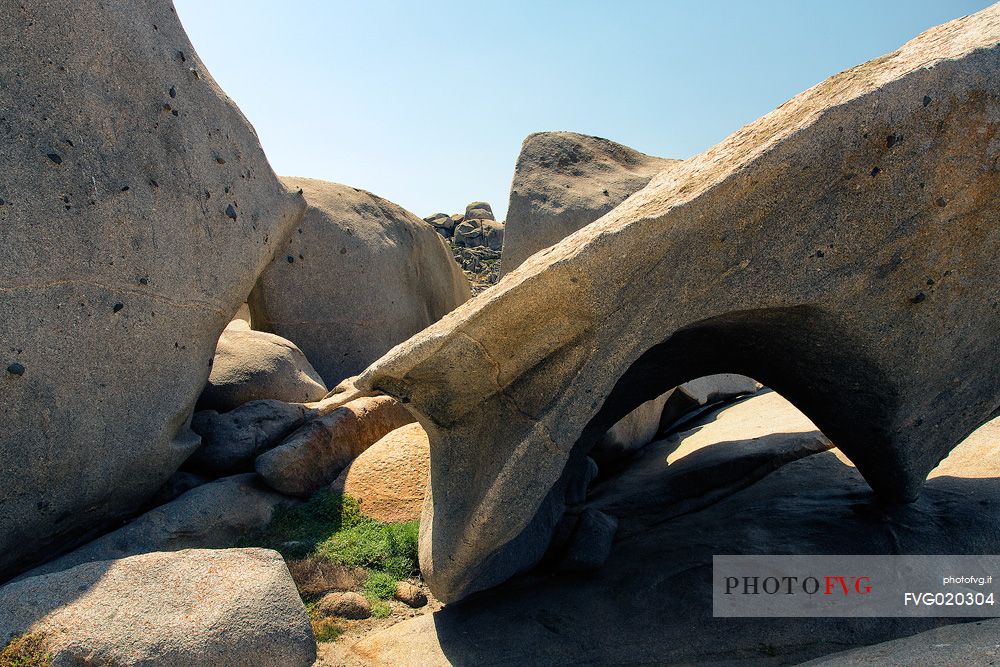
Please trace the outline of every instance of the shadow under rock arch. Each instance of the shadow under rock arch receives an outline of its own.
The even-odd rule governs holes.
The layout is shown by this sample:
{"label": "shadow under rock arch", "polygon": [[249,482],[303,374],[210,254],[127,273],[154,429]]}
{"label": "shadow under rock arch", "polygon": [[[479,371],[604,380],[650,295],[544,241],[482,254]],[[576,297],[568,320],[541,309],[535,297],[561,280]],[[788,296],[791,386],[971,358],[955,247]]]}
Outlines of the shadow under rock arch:
{"label": "shadow under rock arch", "polygon": [[850,332],[841,319],[815,306],[739,311],[701,321],[680,330],[642,354],[619,379],[599,410],[586,426],[575,450],[586,451],[613,425],[639,405],[684,382],[712,374],[735,373],[751,377],[779,393],[805,414],[826,436],[848,456],[875,491],[884,494],[888,500],[913,500],[894,497],[896,466],[885,465],[886,447],[892,445],[891,428],[897,404],[897,393],[893,382],[866,352],[866,343]]}

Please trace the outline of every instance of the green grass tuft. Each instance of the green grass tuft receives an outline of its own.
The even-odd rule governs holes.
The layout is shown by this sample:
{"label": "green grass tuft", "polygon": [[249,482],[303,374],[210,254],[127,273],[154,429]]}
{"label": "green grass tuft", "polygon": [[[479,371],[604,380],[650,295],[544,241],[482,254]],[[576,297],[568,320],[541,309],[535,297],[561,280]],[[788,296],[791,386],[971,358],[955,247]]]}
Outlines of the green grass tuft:
{"label": "green grass tuft", "polygon": [[358,567],[390,574],[398,580],[413,575],[417,566],[417,550],[419,526],[418,522],[395,524],[389,524],[369,520],[334,533],[315,547],[315,555],[342,565]]}
{"label": "green grass tuft", "polygon": [[364,591],[366,596],[371,600],[384,600],[391,599],[394,595],[398,579],[391,574],[386,572],[370,571],[364,585]]}
{"label": "green grass tuft", "polygon": [[290,507],[278,507],[268,526],[245,539],[240,546],[261,546],[276,549],[286,558],[297,559],[310,555],[318,544],[336,532],[370,521],[360,513],[360,505],[357,500],[339,493],[320,491],[302,504]]}
{"label": "green grass tuft", "polygon": [[40,633],[28,633],[11,638],[0,652],[0,667],[50,667],[52,663],[52,657],[48,650],[44,635]]}
{"label": "green grass tuft", "polygon": [[389,604],[380,600],[372,603],[371,608],[372,617],[377,618],[384,618],[390,616],[392,613],[392,609]]}

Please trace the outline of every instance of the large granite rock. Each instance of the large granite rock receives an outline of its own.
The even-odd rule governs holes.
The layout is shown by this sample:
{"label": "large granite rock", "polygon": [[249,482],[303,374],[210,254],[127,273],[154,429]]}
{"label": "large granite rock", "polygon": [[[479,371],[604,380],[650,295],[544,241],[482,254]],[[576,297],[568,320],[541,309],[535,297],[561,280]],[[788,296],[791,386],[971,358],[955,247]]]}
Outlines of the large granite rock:
{"label": "large granite rock", "polygon": [[231,549],[227,550],[189,550],[172,553],[151,553],[123,559],[87,563],[68,570],[22,580],[0,588],[0,638],[36,632],[42,636],[54,667],[92,665],[186,667],[253,667],[264,665],[279,667],[310,667],[316,659],[316,647],[309,618],[280,554],[266,549]]}
{"label": "large granite rock", "polygon": [[266,526],[274,518],[275,510],[299,501],[269,490],[254,473],[249,473],[221,479],[195,487],[172,501],[151,510],[121,527],[71,552],[32,570],[22,576],[32,576],[65,570],[86,562],[113,560],[144,553],[175,551],[194,548],[226,548],[236,546],[249,534]]}
{"label": "large granite rock", "polygon": [[290,188],[303,190],[309,208],[304,218],[260,277],[249,299],[253,328],[278,334],[296,343],[329,386],[359,371],[394,346],[451,311],[470,297],[469,283],[451,257],[444,240],[426,223],[394,203],[353,187],[305,178],[282,178]]}
{"label": "large granite rock", "polygon": [[[681,161],[649,156],[607,139],[568,132],[544,132],[532,134],[524,141],[516,167],[511,192],[508,219],[511,231],[504,242],[500,270],[503,275],[513,270],[532,254],[557,243],[567,236],[600,218],[635,192],[645,187],[656,174],[678,165]],[[649,442],[659,431],[664,410],[674,416],[687,394],[671,389],[661,395],[644,403],[617,423],[602,438],[593,456],[602,464]]]}
{"label": "large granite rock", "polygon": [[995,263],[1000,247],[1000,171],[996,164],[1000,118],[1000,6],[932,29],[895,52],[826,80],[715,146],[664,173],[609,214],[528,261],[490,290],[373,363],[356,382],[359,391],[384,391],[405,401],[430,436],[432,485],[421,523],[421,570],[435,596],[447,603],[496,584],[539,560],[562,513],[569,488],[575,492],[589,464],[585,455],[598,437],[635,407],[690,379],[725,371],[746,375],[776,389],[804,411],[856,466],[871,486],[886,500],[915,500],[929,470],[1000,406],[1000,296]]}
{"label": "large granite rock", "polygon": [[504,235],[504,224],[490,220],[478,219],[468,219],[454,227],[454,241],[457,246],[470,248],[485,247],[498,252],[502,250]]}
{"label": "large granite rock", "polygon": [[476,201],[467,205],[464,216],[465,220],[488,220],[493,221],[495,218],[491,207],[489,203],[480,201]]}
{"label": "large granite rock", "polygon": [[335,481],[343,469],[359,455],[388,433],[415,420],[410,412],[396,400],[386,396],[361,398],[345,403],[314,419],[292,433],[278,446],[260,455],[255,462],[255,469],[269,486],[285,494],[306,497]]}
{"label": "large granite rock", "polygon": [[361,513],[382,522],[405,522],[419,520],[424,502],[429,472],[429,442],[426,434],[420,424],[414,423],[396,429],[385,435],[351,462],[340,474],[331,486],[332,490],[344,493],[359,501]]}
{"label": "large granite rock", "polygon": [[656,174],[677,165],[681,161],[650,156],[606,139],[569,132],[543,132],[530,135],[524,140],[516,166],[510,195],[501,263],[502,276],[509,273],[535,252],[553,245],[572,233],[596,220],[613,209],[635,192],[645,187]]}
{"label": "large granite rock", "polygon": [[244,320],[235,320],[238,326],[228,325],[218,340],[210,375],[197,405],[199,410],[229,411],[251,401],[272,399],[289,403],[301,403],[321,400],[328,391],[322,379],[299,348],[289,340],[273,334],[242,328]]}
{"label": "large granite rock", "polygon": [[789,665],[828,655],[830,664],[976,664],[993,653],[994,621],[981,626],[959,625],[842,655],[844,649],[900,638],[961,620],[928,618],[716,618],[712,609],[712,559],[714,554],[932,554],[936,553],[995,554],[1000,547],[997,512],[1000,507],[1000,458],[996,447],[1000,418],[988,423],[959,445],[932,474],[921,497],[913,504],[887,505],[875,497],[861,476],[804,415],[771,391],[703,416],[686,430],[648,447],[634,465],[596,484],[582,512],[598,510],[620,521],[607,562],[600,570],[583,575],[545,571],[524,574],[478,596],[353,640],[339,640],[325,660],[330,664],[364,666],[545,664],[682,665]]}
{"label": "large granite rock", "polygon": [[0,164],[4,165],[0,194],[0,391],[5,424],[0,431],[0,506],[0,580],[137,508],[160,487],[199,443],[188,427],[189,416],[208,375],[216,341],[276,249],[301,215],[304,203],[283,188],[269,168],[252,127],[214,81],[188,41],[170,2],[42,0],[29,3],[5,2],[0,17]]}

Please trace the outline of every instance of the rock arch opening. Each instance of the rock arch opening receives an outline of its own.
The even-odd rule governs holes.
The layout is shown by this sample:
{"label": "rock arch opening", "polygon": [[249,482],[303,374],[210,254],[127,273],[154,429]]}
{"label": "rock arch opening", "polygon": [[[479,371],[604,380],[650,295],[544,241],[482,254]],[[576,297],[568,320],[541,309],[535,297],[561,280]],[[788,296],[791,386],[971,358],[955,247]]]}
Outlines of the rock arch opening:
{"label": "rock arch opening", "polygon": [[812,305],[784,308],[743,311],[703,320],[683,329],[646,351],[624,372],[582,434],[577,447],[590,452],[605,432],[636,408],[680,384],[706,376],[729,373],[748,376],[781,394],[813,421],[822,432],[850,458],[877,492],[892,488],[893,468],[876,464],[875,452],[888,442],[897,394],[886,373],[867,354],[864,340],[852,334],[848,323]]}

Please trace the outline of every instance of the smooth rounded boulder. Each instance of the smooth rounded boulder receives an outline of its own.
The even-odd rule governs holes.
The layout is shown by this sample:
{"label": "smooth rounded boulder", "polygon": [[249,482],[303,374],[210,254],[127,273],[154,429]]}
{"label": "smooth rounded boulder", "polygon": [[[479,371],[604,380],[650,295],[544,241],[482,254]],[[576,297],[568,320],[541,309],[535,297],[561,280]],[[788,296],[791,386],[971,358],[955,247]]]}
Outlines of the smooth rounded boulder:
{"label": "smooth rounded boulder", "polygon": [[541,132],[529,135],[524,141],[516,165],[510,195],[501,265],[502,276],[511,272],[533,254],[557,243],[570,234],[593,222],[623,202],[626,198],[646,186],[656,174],[680,164],[679,160],[650,156],[618,143],[603,138],[568,132]]}
{"label": "smooth rounded boulder", "polygon": [[472,296],[468,283],[440,235],[427,223],[385,199],[354,187],[305,178],[282,178],[290,190],[303,192],[309,207],[307,213],[259,279],[248,300],[254,329],[276,333],[298,345],[329,386],[361,370],[391,348],[442,317]]}
{"label": "smooth rounded boulder", "polygon": [[191,412],[208,376],[216,340],[303,211],[302,198],[285,190],[271,171],[252,127],[213,79],[188,40],[171,3],[80,0],[4,3],[0,18],[0,165],[0,313],[0,393],[5,426],[0,431],[0,501],[5,517],[0,524],[0,581],[131,513],[153,495],[199,443],[188,427]]}
{"label": "smooth rounded boulder", "polygon": [[491,206],[487,202],[477,201],[467,205],[464,216],[465,220],[495,220]]}
{"label": "smooth rounded boulder", "polygon": [[0,637],[31,635],[39,638],[54,667],[81,665],[155,665],[163,667],[258,667],[310,667],[316,659],[316,646],[308,615],[281,556],[273,550],[255,549],[187,550],[170,553],[150,553],[127,558],[86,563],[64,571],[28,578],[0,588]]}
{"label": "smooth rounded boulder", "polygon": [[127,523],[120,528],[100,537],[61,557],[33,569],[21,576],[34,576],[68,569],[85,562],[113,560],[144,553],[174,551],[195,548],[227,548],[236,546],[250,534],[268,525],[279,508],[294,505],[300,501],[274,492],[267,488],[254,473],[231,476],[197,486],[169,502],[153,509]]}
{"label": "smooth rounded boulder", "polygon": [[278,446],[260,455],[255,462],[255,470],[271,487],[282,493],[303,497],[307,497],[336,480],[342,470],[354,459],[388,433],[414,421],[413,415],[400,403],[389,396],[375,396],[349,401],[310,421],[292,433]]}
{"label": "smooth rounded boulder", "polygon": [[240,324],[243,320],[236,320],[239,326],[229,325],[220,336],[212,362],[212,369],[197,406],[199,410],[229,411],[251,401],[271,399],[288,403],[303,403],[321,400],[327,392],[327,388],[320,376],[300,349],[290,341],[274,334],[252,330]]}
{"label": "smooth rounded boulder", "polygon": [[426,432],[417,422],[392,430],[363,452],[345,468],[331,486],[332,490],[341,492],[358,500],[362,514],[383,522],[405,522],[419,520],[424,501],[429,471],[429,444]]}

